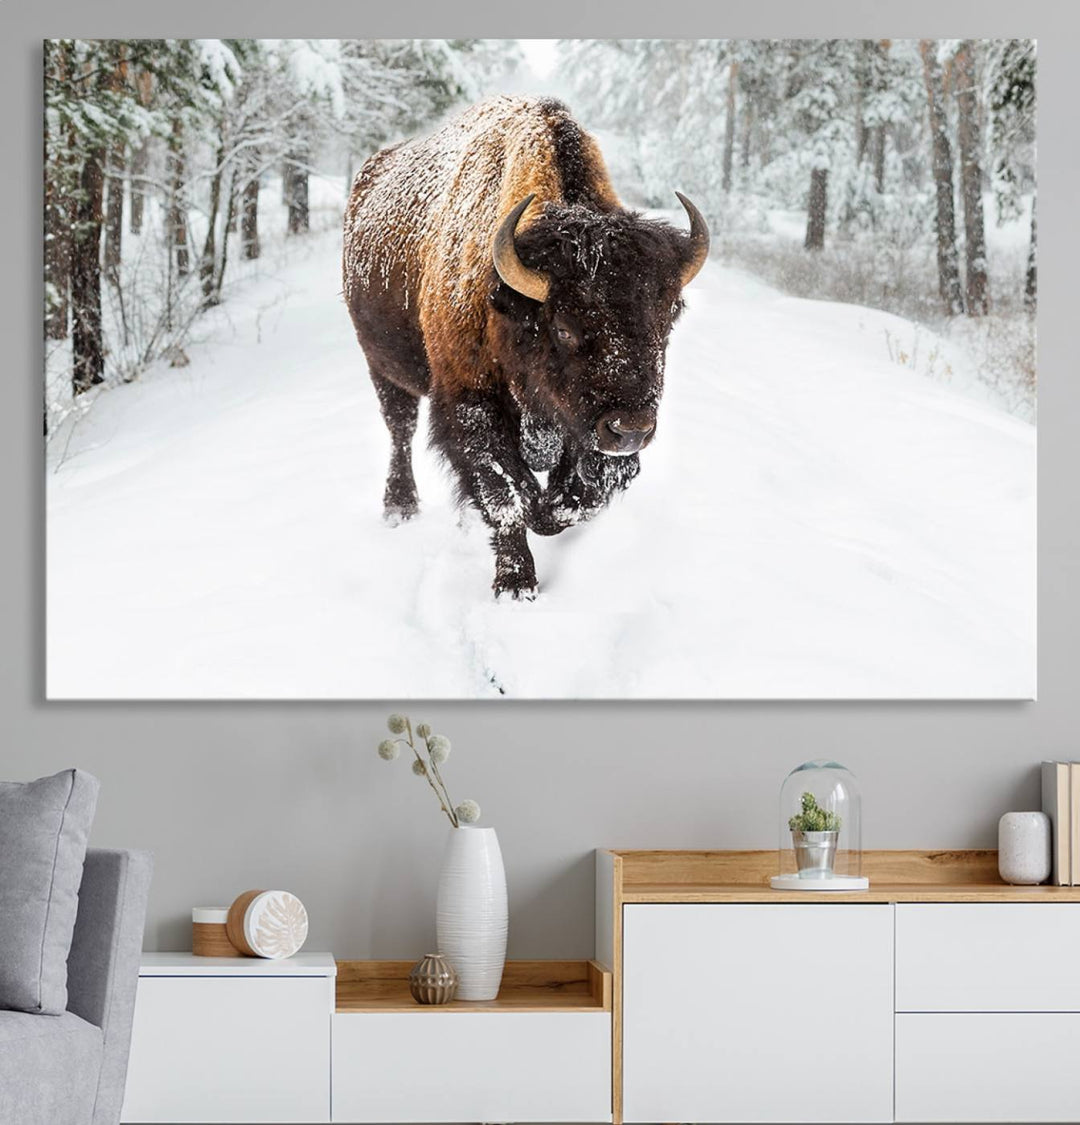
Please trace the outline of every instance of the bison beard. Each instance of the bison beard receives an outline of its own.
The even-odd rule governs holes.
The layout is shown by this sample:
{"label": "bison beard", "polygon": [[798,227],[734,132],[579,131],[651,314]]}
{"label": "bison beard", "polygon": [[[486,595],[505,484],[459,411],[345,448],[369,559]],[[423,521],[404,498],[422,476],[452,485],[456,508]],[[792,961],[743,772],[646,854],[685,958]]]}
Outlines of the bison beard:
{"label": "bison beard", "polygon": [[708,231],[693,205],[682,199],[691,220],[690,236],[620,207],[595,143],[554,100],[499,97],[474,107],[430,137],[385,150],[369,159],[355,179],[346,213],[343,267],[345,296],[393,444],[384,503],[389,522],[411,518],[419,510],[410,457],[420,395],[430,395],[431,442],[455,470],[461,500],[474,504],[492,530],[496,595],[533,598],[539,585],[525,533],[552,535],[597,513],[639,473],[639,453],[654,437],[668,335],[681,307],[681,289],[705,261]]}

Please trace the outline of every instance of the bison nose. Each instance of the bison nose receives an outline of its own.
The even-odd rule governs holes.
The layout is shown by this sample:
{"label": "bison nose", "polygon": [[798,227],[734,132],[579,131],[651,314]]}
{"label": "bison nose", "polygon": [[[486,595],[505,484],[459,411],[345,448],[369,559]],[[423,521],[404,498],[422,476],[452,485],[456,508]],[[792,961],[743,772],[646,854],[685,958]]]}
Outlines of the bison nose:
{"label": "bison nose", "polygon": [[598,445],[601,452],[616,455],[625,455],[637,452],[645,446],[655,431],[655,416],[649,413],[610,411],[601,417],[597,423]]}

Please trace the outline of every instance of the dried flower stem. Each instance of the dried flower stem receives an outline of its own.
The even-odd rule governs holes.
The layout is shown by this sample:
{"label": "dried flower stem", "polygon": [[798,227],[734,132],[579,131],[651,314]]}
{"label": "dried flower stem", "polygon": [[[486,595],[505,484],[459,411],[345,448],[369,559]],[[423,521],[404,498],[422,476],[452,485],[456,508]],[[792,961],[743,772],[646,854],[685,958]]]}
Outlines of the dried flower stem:
{"label": "dried flower stem", "polygon": [[[414,741],[411,720],[406,718],[407,739],[398,739],[406,742],[423,768],[425,778],[439,801],[441,810],[446,814],[453,827],[460,827],[451,801],[434,762],[429,759],[426,763]],[[432,776],[433,771],[441,786],[437,785]]]}
{"label": "dried flower stem", "polygon": [[[435,778],[440,786],[445,797],[446,804],[451,810],[455,809],[452,801],[449,796],[448,790],[439,770],[438,765],[430,753],[429,748],[429,755],[430,767],[434,774]],[[455,827],[460,827],[455,810],[452,817],[452,822]]]}

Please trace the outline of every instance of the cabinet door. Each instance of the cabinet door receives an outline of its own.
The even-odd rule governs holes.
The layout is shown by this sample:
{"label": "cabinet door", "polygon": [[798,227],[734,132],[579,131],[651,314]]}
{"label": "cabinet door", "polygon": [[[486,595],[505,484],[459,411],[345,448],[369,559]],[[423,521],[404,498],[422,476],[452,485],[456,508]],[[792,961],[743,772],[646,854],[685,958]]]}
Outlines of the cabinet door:
{"label": "cabinet door", "polygon": [[609,1013],[475,1012],[457,1010],[395,1013],[339,1013],[334,1017],[333,1120],[341,1123],[484,1122],[611,1122],[611,1022]]}
{"label": "cabinet door", "polygon": [[896,999],[898,1012],[1080,1012],[1080,903],[979,903],[975,904],[899,904],[896,908]]}
{"label": "cabinet door", "polygon": [[330,1085],[331,981],[325,978],[247,978],[145,977],[139,980],[132,1036],[132,1044],[122,1120],[126,1122],[244,1123],[328,1122],[330,1118]]}
{"label": "cabinet door", "polygon": [[1059,1012],[1041,1013],[976,1013],[898,1014],[896,1022],[896,1118],[897,1122],[1080,1122],[1080,1084],[1077,1079],[1080,1056],[1080,1014]]}
{"label": "cabinet door", "polygon": [[893,1120],[893,913],[891,905],[825,905],[631,905],[624,908],[623,1064],[624,1114],[626,1122],[881,1122]]}

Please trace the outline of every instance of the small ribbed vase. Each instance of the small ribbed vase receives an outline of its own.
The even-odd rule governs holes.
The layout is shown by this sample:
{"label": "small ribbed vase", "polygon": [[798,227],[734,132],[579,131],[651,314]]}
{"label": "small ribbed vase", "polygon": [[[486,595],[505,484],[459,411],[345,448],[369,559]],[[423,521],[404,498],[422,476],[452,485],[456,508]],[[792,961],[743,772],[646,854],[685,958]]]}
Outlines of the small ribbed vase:
{"label": "small ribbed vase", "polygon": [[504,867],[496,833],[493,828],[458,827],[450,830],[439,880],[436,917],[437,946],[458,974],[457,1000],[480,1001],[495,999],[499,991],[505,962],[508,925],[507,896]]}
{"label": "small ribbed vase", "polygon": [[427,953],[414,966],[409,975],[410,994],[417,1003],[427,1005],[439,1005],[448,1003],[455,998],[458,982],[457,975],[447,959],[440,953]]}

